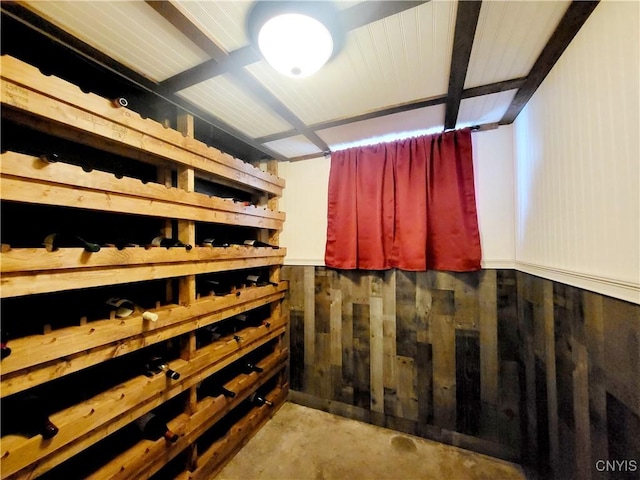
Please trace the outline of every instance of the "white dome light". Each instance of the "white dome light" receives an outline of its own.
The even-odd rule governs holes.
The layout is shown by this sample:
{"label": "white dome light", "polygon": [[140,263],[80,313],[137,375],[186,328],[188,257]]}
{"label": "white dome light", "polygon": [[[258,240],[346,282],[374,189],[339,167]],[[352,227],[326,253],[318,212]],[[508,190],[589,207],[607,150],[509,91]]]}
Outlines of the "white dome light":
{"label": "white dome light", "polygon": [[311,75],[319,70],[331,57],[334,46],[331,33],[323,23],[309,16],[295,13],[286,13],[273,17],[265,22],[258,35],[258,45],[263,56],[272,67],[286,76],[297,78],[301,78]]}

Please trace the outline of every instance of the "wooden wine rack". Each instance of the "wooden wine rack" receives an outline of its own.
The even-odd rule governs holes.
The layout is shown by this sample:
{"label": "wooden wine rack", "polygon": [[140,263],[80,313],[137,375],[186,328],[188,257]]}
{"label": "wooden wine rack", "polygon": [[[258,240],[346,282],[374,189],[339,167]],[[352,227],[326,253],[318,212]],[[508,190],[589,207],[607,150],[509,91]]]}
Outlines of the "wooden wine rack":
{"label": "wooden wine rack", "polygon": [[[62,248],[56,251],[3,245],[0,254],[0,298],[7,299],[145,281],[178,279],[178,303],[156,305],[157,322],[146,321],[139,312],[127,318],[79,319],[76,324],[10,340],[11,355],[1,360],[0,396],[4,399],[169,340],[180,341],[180,357],[170,362],[171,368],[180,372],[179,380],[170,380],[162,375],[138,375],[49,416],[60,432],[49,440],[36,436],[4,435],[0,443],[0,478],[36,478],[69,461],[152,410],[183,394],[187,399],[182,413],[168,421],[169,427],[180,436],[177,442],[142,440],[101,465],[96,465],[90,479],[138,479],[151,477],[182,455],[186,457],[181,479],[211,478],[285,401],[288,392],[287,371],[289,356],[284,340],[288,326],[288,314],[282,306],[288,284],[280,281],[280,270],[286,250],[245,246],[176,248],[104,248],[93,254],[78,248]],[[286,216],[277,207],[285,182],[277,176],[277,162],[270,161],[266,172],[193,139],[193,117],[180,115],[175,131],[99,96],[81,91],[78,87],[9,56],[1,56],[1,95],[3,119],[63,139],[157,167],[159,183],[149,183],[96,170],[88,172],[78,166],[9,151],[0,154],[0,198],[3,202],[76,208],[88,211],[144,215],[166,220],[165,233],[175,235],[184,243],[195,244],[196,222],[256,228],[260,239],[275,246]],[[195,275],[268,266],[269,280],[276,285],[243,288],[226,296],[197,296]],[[196,388],[201,382],[266,345],[270,349],[257,363],[263,371],[237,374],[225,386],[237,395],[198,398]],[[269,319],[196,349],[196,330],[269,305]],[[270,388],[266,395],[275,405],[249,409],[230,430],[200,452],[197,445],[202,436],[246,401],[248,396],[266,386]],[[263,199],[264,207],[245,205],[195,192],[195,177],[256,195]],[[171,232],[170,221],[177,221],[177,231]],[[172,172],[177,180],[172,187]]]}

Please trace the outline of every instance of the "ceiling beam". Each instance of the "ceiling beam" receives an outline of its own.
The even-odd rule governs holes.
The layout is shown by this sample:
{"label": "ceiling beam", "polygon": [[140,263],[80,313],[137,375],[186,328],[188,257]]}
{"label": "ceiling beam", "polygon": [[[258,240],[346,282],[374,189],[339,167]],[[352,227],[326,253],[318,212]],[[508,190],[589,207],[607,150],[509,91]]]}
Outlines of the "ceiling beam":
{"label": "ceiling beam", "polygon": [[585,22],[599,3],[598,1],[587,1],[579,0],[571,3],[557,27],[533,66],[524,85],[518,91],[499,123],[503,125],[512,123],[536,91]]}
{"label": "ceiling beam", "polygon": [[225,61],[228,54],[213,42],[172,3],[168,1],[156,0],[146,0],[146,3],[178,29],[182,33],[186,36],[196,45],[214,60],[218,62]]}
{"label": "ceiling beam", "polygon": [[321,150],[324,152],[329,150],[329,146],[313,131],[307,127],[303,121],[270,92],[254,77],[249,73],[243,69],[238,69],[231,72],[237,82],[250,91],[256,96],[264,101],[270,109],[292,125],[295,129],[296,133],[304,136]]}
{"label": "ceiling beam", "polygon": [[[224,69],[233,75],[235,80],[263,101],[274,112],[289,123],[296,129],[297,133],[302,135],[323,151],[328,151],[329,147],[316,133],[308,129],[302,120],[298,117],[265,87],[240,65],[233,66],[226,64],[226,60],[230,57],[196,27],[185,15],[172,5],[166,6],[168,2],[146,1],[149,5],[202,49],[206,52],[212,52],[218,58],[213,65],[222,66],[225,62]],[[164,94],[170,93],[165,81],[159,87]]]}
{"label": "ceiling beam", "polygon": [[[321,122],[307,126],[310,131],[318,131],[357,122],[422,108],[438,105],[446,103],[447,98],[446,94],[441,96],[435,97],[406,103],[374,111],[359,115],[352,116]],[[524,84],[527,78],[517,78],[476,87],[463,90],[461,97],[462,99],[498,93],[519,88]],[[290,130],[258,138],[255,141],[262,144],[283,139],[294,136],[298,134],[296,130]]]}
{"label": "ceiling beam", "polygon": [[[164,92],[172,93],[233,70],[259,61],[262,57],[249,45],[226,54],[221,58],[215,57],[163,81],[160,85]],[[367,24],[402,12],[430,1],[395,1],[375,1],[363,2],[340,12],[340,21],[344,27],[345,32],[358,28]],[[192,23],[175,8],[161,7],[153,4],[171,3],[163,1],[147,1],[150,5],[168,21],[179,29],[184,22]],[[203,36],[211,43],[210,39],[200,32],[192,32],[190,27],[182,32],[194,43],[199,46]],[[207,48],[200,47],[207,53]]]}
{"label": "ceiling beam", "polygon": [[[300,134],[304,136],[323,152],[328,151],[329,147],[323,140],[287,107],[251,75],[242,68],[256,61],[260,58],[250,46],[239,49],[227,54],[202,32],[181,12],[169,2],[148,0],[146,3],[184,34],[195,44],[213,58],[213,59],[159,83],[159,90],[165,95],[170,94],[224,73],[231,73],[237,81],[265,102],[270,109],[291,124],[294,128],[294,135]],[[426,3],[426,1],[377,1],[375,2],[364,2],[341,12],[341,22],[348,31]]]}
{"label": "ceiling beam", "polygon": [[408,1],[394,0],[392,1],[374,1],[362,2],[349,8],[344,10],[340,13],[341,20],[346,32],[388,17],[416,7],[428,2],[431,0],[421,1]]}
{"label": "ceiling beam", "polygon": [[470,57],[481,6],[481,0],[474,0],[472,1],[459,1],[458,3],[450,72],[444,125],[445,129],[454,129],[456,124]]}
{"label": "ceiling beam", "polygon": [[189,87],[241,67],[255,63],[260,60],[259,55],[255,52],[251,46],[245,46],[229,53],[224,60],[220,61],[213,59],[208,60],[202,63],[173,76],[159,83],[159,88],[166,93],[172,93]]}
{"label": "ceiling beam", "polygon": [[522,77],[520,78],[512,79],[474,87],[463,90],[461,97],[463,99],[471,98],[498,93],[506,91],[518,89],[523,86],[526,81],[526,77]]}

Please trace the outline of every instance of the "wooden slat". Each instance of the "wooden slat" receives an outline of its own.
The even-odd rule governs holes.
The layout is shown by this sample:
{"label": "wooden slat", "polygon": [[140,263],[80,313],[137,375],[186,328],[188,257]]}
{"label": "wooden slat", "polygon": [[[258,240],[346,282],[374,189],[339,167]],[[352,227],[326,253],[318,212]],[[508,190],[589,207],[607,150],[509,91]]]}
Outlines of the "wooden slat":
{"label": "wooden slat", "polygon": [[55,330],[40,336],[25,337],[12,341],[12,355],[6,359],[10,361],[3,365],[1,385],[1,395],[4,397],[111,359],[217,322],[238,314],[281,299],[284,293],[249,293],[238,303],[236,295],[230,295],[220,302],[202,299],[189,306],[173,306],[158,311],[158,321],[151,325],[139,316],[117,321],[107,320],[96,321],[86,325]]}
{"label": "wooden slat", "polygon": [[478,331],[457,329],[455,341],[456,367],[456,431],[478,436],[480,432],[481,406],[480,381],[480,352],[481,348]]}
{"label": "wooden slat", "polygon": [[440,427],[453,431],[456,427],[456,381],[455,336],[453,297],[453,285],[449,274],[444,272],[435,272],[434,286],[442,297],[437,304],[434,300],[434,306],[431,329],[433,354],[433,399],[434,423]]}
{"label": "wooden slat", "polygon": [[548,428],[549,434],[549,461],[552,472],[556,474],[559,473],[559,467],[561,451],[558,434],[558,400],[556,378],[556,359],[553,295],[553,285],[551,281],[547,280],[542,280],[542,303],[545,340],[545,350],[547,405]]}
{"label": "wooden slat", "polygon": [[[591,451],[593,459],[605,459],[609,457],[607,430],[606,365],[604,342],[604,319],[603,296],[590,292],[584,292],[584,307],[585,325],[588,354],[588,378],[589,398]],[[592,469],[592,477],[601,480],[605,480],[608,476],[607,472]]]}
{"label": "wooden slat", "polygon": [[176,480],[208,480],[214,477],[222,468],[259,429],[268,420],[272,417],[283,404],[287,397],[288,387],[277,387],[265,397],[272,402],[273,406],[264,406],[252,409],[248,414],[237,422],[226,435],[212,444],[201,456],[199,460],[202,466],[192,472],[185,472],[177,477]]}
{"label": "wooden slat", "polygon": [[396,344],[396,288],[397,270],[391,270],[384,273],[384,283],[382,288],[383,308],[383,354],[384,352],[383,364],[384,411],[385,413],[398,416],[397,388],[396,381],[396,357],[397,353]]}
{"label": "wooden slat", "polygon": [[[354,405],[361,407],[370,408],[371,404],[371,398],[370,337],[370,305],[367,303],[353,303],[353,387]],[[354,298],[358,298],[357,293]],[[368,284],[368,281],[363,283]],[[359,289],[354,289],[354,292]]]}
{"label": "wooden slat", "polygon": [[5,176],[2,180],[3,199],[25,203],[54,205],[117,213],[124,213],[190,220],[196,220],[205,222],[261,228],[282,229],[283,219],[268,218],[257,215],[227,212],[206,207],[182,205],[158,199],[135,198],[127,195],[91,190],[78,191],[74,186],[33,182],[25,179]]}
{"label": "wooden slat", "polygon": [[[481,384],[481,399],[484,404],[497,406],[499,393],[498,384],[499,376],[498,353],[497,297],[496,270],[486,270],[482,272],[479,288],[479,339],[481,347],[480,352]],[[495,423],[495,419],[486,423]]]}
{"label": "wooden slat", "polygon": [[[531,282],[524,280],[518,282],[517,286],[518,294],[518,330],[522,339],[522,349],[521,356],[524,368],[525,392],[526,430],[527,434],[526,439],[526,447],[527,460],[533,464],[537,464],[538,459],[536,400],[535,355],[534,346],[534,306],[531,300],[532,296],[531,292],[532,288]],[[521,277],[525,280],[529,277]]]}
{"label": "wooden slat", "polygon": [[[558,420],[558,437],[561,451],[558,474],[558,478],[577,478],[575,458],[576,454],[576,448],[573,379],[575,368],[575,360],[571,351],[578,346],[572,334],[572,328],[574,324],[572,304],[572,299],[568,291],[570,286],[554,282],[553,286],[555,351]],[[532,453],[537,455],[538,451],[531,446]]]}
{"label": "wooden slat", "polygon": [[616,299],[605,297],[603,299],[605,312],[604,333],[607,380],[607,391],[621,402],[635,415],[640,417],[640,375],[635,375],[634,372],[640,372],[640,350],[638,346],[640,342],[640,311],[636,305]]}
{"label": "wooden slat", "polygon": [[263,207],[245,206],[203,194],[151,183],[145,184],[134,178],[117,178],[110,173],[97,171],[85,172],[78,166],[61,163],[49,164],[37,158],[13,152],[6,152],[0,156],[0,171],[2,175],[2,199],[29,203],[50,204],[104,211],[210,222],[266,228],[281,229],[285,216],[283,212],[275,212]]}
{"label": "wooden slat", "polygon": [[[252,349],[256,348],[283,333],[287,318],[275,319],[265,335],[266,326],[251,327],[237,333],[244,339],[240,346],[235,339],[222,339],[201,349],[197,356],[188,362],[180,359],[171,362],[172,367],[181,372],[181,379],[167,385],[166,377],[159,375],[151,378],[143,377],[136,377],[87,401],[51,415],[51,421],[59,427],[59,433],[44,445],[40,435],[26,439],[19,436],[7,436],[3,437],[0,467],[4,476],[10,476],[24,469],[31,475],[37,476],[107,436],[110,432],[119,428],[157,406],[154,400],[166,401],[208,376],[228,365]],[[135,417],[129,418],[123,423],[123,417],[131,410],[135,410]]]}
{"label": "wooden slat", "polygon": [[340,392],[338,398],[345,402],[352,403],[354,394],[354,355],[353,346],[354,342],[353,335],[353,283],[350,273],[343,273],[340,278],[340,288],[342,292],[342,304],[341,308],[342,320],[342,334],[341,338],[342,356],[342,369],[341,373],[342,381],[342,387]]}
{"label": "wooden slat", "polygon": [[136,113],[125,108],[114,109],[110,101],[93,94],[85,94],[77,87],[57,77],[42,75],[36,68],[6,55],[2,59],[2,106],[8,106],[46,120],[67,126],[71,132],[79,130],[91,133],[97,140],[102,138],[101,150],[129,148],[151,161],[155,159],[175,162],[277,195],[281,195],[284,181],[195,140],[183,137],[179,132],[168,129],[150,119],[143,119]]}
{"label": "wooden slat", "polygon": [[265,265],[281,264],[286,253],[286,249],[273,249],[266,247],[233,246],[227,247],[194,247],[190,252],[182,248],[167,249],[163,248],[127,248],[121,251],[114,247],[106,247],[93,254],[86,252],[80,248],[62,248],[51,253],[42,248],[9,248],[0,253],[0,270],[3,274],[18,273],[26,275],[30,272],[74,270],[137,266],[156,264],[172,264],[205,263],[212,268],[211,272],[244,268],[243,264],[249,261],[266,261]]}
{"label": "wooden slat", "polygon": [[[254,372],[248,375],[241,374],[224,386],[235,392],[237,396],[231,399],[221,396],[213,398],[207,397],[199,402],[198,407],[192,415],[168,422],[169,428],[180,435],[179,440],[168,449],[164,438],[156,441],[143,440],[91,474],[87,479],[101,479],[120,480],[149,478],[165,464],[187,448],[203,433],[210,428],[226,414],[236,407],[258,388],[284,368],[287,355],[287,351],[274,353],[257,364],[265,370],[260,373]],[[183,424],[176,429],[175,424]]]}
{"label": "wooden slat", "polygon": [[330,275],[331,301],[329,313],[330,342],[329,349],[331,373],[331,398],[335,398],[340,395],[342,388],[342,297],[343,293],[340,287],[340,276],[335,272]]}
{"label": "wooden slat", "polygon": [[406,357],[398,355],[396,358],[397,386],[398,406],[400,414],[399,418],[405,420],[418,421],[418,406],[416,388],[416,368],[414,358]]}
{"label": "wooden slat", "polygon": [[315,363],[316,354],[315,353],[315,267],[311,266],[303,267],[304,272],[303,276],[304,306],[304,357],[305,371],[307,371],[307,367],[312,368]]}
{"label": "wooden slat", "polygon": [[371,403],[370,407],[372,411],[384,413],[384,329],[383,324],[384,320],[383,309],[383,298],[371,296],[370,303],[370,326],[369,335],[370,355]]}
{"label": "wooden slat", "polygon": [[0,280],[2,288],[0,292],[3,298],[49,292],[54,292],[141,281],[207,273],[232,269],[242,269],[281,264],[281,257],[266,257],[253,259],[239,259],[226,262],[215,261],[185,262],[170,264],[136,265],[107,267],[83,269],[67,269],[58,271],[42,272],[16,272],[3,274]]}

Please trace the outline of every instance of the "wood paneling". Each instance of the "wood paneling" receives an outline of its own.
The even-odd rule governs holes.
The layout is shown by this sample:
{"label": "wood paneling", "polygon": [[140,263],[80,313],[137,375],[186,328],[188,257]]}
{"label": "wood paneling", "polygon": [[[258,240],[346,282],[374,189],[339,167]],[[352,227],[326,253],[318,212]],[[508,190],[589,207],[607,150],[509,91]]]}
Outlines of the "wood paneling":
{"label": "wood paneling", "polygon": [[[518,377],[512,375],[508,366],[502,366],[501,351],[510,351],[510,346],[499,347],[498,318],[510,323],[515,317],[509,308],[516,303],[515,278],[499,270],[469,273],[388,271],[384,272],[339,271],[318,267],[301,267],[287,266],[285,278],[290,281],[291,348],[291,389],[304,394],[303,398],[342,404],[341,410],[358,419],[454,444],[465,434],[465,444],[473,437],[486,440],[477,442],[479,450],[514,460],[513,435],[501,446],[497,418],[501,411],[506,430],[518,432],[517,405],[513,406],[513,390],[517,388]],[[304,342],[305,362],[292,360],[299,357]],[[510,335],[501,341],[517,342],[517,324],[513,340]],[[305,349],[312,344],[313,355]],[[502,372],[506,372],[506,379],[501,381]],[[298,316],[307,320],[297,323]]]}
{"label": "wood paneling", "polygon": [[[512,270],[485,270],[470,273],[385,271],[336,271],[320,267],[286,267],[290,282],[292,359],[297,346],[304,340],[315,347],[314,355],[305,362],[291,362],[292,379],[306,379],[292,388],[292,400],[341,415],[530,465],[543,476],[562,478],[608,478],[594,467],[596,461],[640,458],[636,437],[639,426],[640,306]],[[294,328],[295,314],[315,321]]]}

